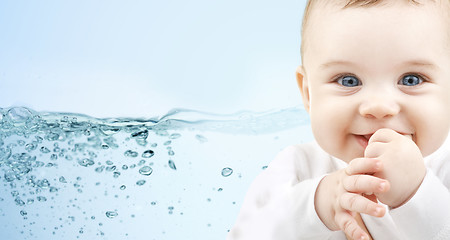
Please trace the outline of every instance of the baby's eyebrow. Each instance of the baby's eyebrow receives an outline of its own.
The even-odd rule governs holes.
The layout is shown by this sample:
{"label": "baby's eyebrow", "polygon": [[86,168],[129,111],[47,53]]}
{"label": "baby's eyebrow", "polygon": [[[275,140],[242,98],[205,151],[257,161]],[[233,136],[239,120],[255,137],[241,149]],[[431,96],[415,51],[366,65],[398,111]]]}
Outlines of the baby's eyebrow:
{"label": "baby's eyebrow", "polygon": [[356,65],[353,62],[340,60],[334,60],[336,61],[331,61],[324,63],[319,66],[320,69],[324,69],[338,65]]}
{"label": "baby's eyebrow", "polygon": [[408,61],[400,65],[401,66],[409,66],[424,67],[433,69],[437,69],[438,68],[437,65],[436,65],[429,61],[425,60],[410,60],[412,61]]}
{"label": "baby's eyebrow", "polygon": [[[410,60],[402,63],[397,66],[401,67],[405,67],[409,66],[418,67],[423,67],[433,69],[438,69],[438,66],[430,61],[421,59],[417,59],[419,60]],[[348,65],[353,66],[357,65],[357,64],[350,61],[340,60],[334,60],[321,64],[319,67],[320,69],[324,69],[332,67],[338,65]]]}

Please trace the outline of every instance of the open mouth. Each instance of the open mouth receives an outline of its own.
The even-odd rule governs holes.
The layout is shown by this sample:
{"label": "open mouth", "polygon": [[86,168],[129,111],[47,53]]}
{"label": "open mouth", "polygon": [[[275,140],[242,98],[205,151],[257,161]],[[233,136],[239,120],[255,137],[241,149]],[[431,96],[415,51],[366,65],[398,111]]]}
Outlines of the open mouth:
{"label": "open mouth", "polygon": [[372,137],[373,133],[372,134],[362,135],[368,142],[371,137]]}
{"label": "open mouth", "polygon": [[366,135],[355,135],[357,141],[365,150],[366,146],[367,148],[368,142],[370,138],[373,134],[368,134]]}

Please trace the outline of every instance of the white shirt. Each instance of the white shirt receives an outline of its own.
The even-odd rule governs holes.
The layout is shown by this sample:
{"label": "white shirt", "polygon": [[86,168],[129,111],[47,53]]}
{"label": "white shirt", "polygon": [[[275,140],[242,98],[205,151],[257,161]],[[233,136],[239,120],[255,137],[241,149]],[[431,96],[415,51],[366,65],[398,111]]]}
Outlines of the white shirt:
{"label": "white shirt", "polygon": [[[285,240],[316,239],[347,239],[342,231],[331,231],[321,222],[315,210],[314,199],[316,189],[321,179],[326,175],[347,166],[345,162],[329,155],[320,148],[316,142],[291,146],[284,149],[254,181],[251,185],[242,205],[237,221],[227,237],[228,240]],[[378,218],[367,215],[361,214],[366,227],[375,240],[393,239],[430,240],[450,239],[450,136],[441,147],[432,154],[424,158],[427,169],[427,173],[421,185],[416,193],[407,203],[393,210],[388,209],[384,217]]]}

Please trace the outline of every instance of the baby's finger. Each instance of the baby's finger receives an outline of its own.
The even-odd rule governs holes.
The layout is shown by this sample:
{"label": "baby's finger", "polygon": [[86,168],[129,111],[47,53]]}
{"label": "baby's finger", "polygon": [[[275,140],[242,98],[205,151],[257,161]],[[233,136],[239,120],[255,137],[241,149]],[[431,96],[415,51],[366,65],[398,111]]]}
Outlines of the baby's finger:
{"label": "baby's finger", "polygon": [[348,175],[363,174],[369,174],[381,171],[383,167],[382,161],[372,158],[356,158],[351,161],[345,171]]}
{"label": "baby's finger", "polygon": [[368,144],[364,152],[364,157],[367,158],[376,158],[378,157],[385,152],[386,146],[387,143],[377,142],[373,142]]}
{"label": "baby's finger", "polygon": [[343,232],[347,235],[351,237],[351,239],[369,239],[369,237],[365,231],[360,227],[355,219],[350,213],[344,211],[342,212],[336,213],[335,217],[335,221],[336,223]]}
{"label": "baby's finger", "polygon": [[378,142],[387,143],[398,137],[401,135],[410,139],[412,139],[412,135],[410,134],[405,133],[397,132],[391,129],[385,128],[384,128],[376,131],[370,138],[368,143]]}
{"label": "baby's finger", "polygon": [[375,217],[380,217],[384,216],[386,209],[382,206],[358,194],[350,193],[344,193],[340,198],[340,204],[342,208],[352,212],[364,213]]}
{"label": "baby's finger", "polygon": [[397,132],[391,129],[387,128],[383,128],[378,130],[370,137],[369,142],[369,144],[373,142],[380,142],[387,143],[393,140],[398,134]]}
{"label": "baby's finger", "polygon": [[366,175],[355,175],[347,176],[343,179],[342,183],[345,190],[349,192],[356,193],[364,193],[370,195],[374,193],[384,193],[390,189],[390,185],[388,181],[380,178],[369,175]]}

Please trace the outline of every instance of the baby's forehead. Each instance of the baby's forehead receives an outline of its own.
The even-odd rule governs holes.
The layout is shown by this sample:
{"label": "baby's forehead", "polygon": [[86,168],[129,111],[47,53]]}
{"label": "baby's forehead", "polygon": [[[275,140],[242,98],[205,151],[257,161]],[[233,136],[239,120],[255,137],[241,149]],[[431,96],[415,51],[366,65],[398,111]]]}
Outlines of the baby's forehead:
{"label": "baby's forehead", "polygon": [[[309,0],[306,6],[303,18],[301,37],[302,40],[301,45],[301,57],[303,61],[305,51],[311,34],[315,31],[320,31],[319,25],[314,22],[319,21],[329,14],[341,14],[339,13],[353,8],[360,9],[369,9],[373,11],[381,11],[385,10],[394,4],[403,4],[405,8],[416,7],[418,8],[423,7],[428,7],[432,6],[436,11],[436,14],[441,14],[446,22],[446,26],[450,26],[450,0],[398,0],[394,1],[386,0]],[[448,41],[447,49],[450,50],[450,27],[447,31]]]}
{"label": "baby's forehead", "polygon": [[399,5],[405,8],[409,8],[414,7],[418,8],[425,7],[433,7],[435,10],[435,14],[442,14],[450,24],[450,0],[397,0],[393,1],[389,0],[308,0],[303,17],[302,30],[309,27],[313,28],[315,24],[308,24],[313,20],[320,19],[321,16],[325,16],[331,12],[339,14],[341,12],[348,9],[366,9],[383,11],[394,5]]}
{"label": "baby's forehead", "polygon": [[412,5],[419,6],[429,4],[433,4],[443,6],[450,6],[450,0],[394,0],[396,1],[388,0],[308,0],[305,10],[307,12],[315,8],[332,7],[343,9],[350,8],[366,8],[380,6],[388,6],[392,4],[402,3],[406,3]]}
{"label": "baby's forehead", "polygon": [[[341,12],[347,9],[370,9],[372,10],[377,9],[381,11],[385,10],[391,6],[395,5],[399,5],[405,8],[416,7],[429,7],[431,4],[436,10],[436,14],[440,13],[444,15],[450,21],[450,0],[397,0],[393,1],[385,0],[309,0],[306,6],[303,18],[303,28],[307,27],[311,24],[307,24],[314,18],[320,18],[320,16],[323,16],[330,12],[337,13]],[[314,28],[314,23],[310,26]]]}

